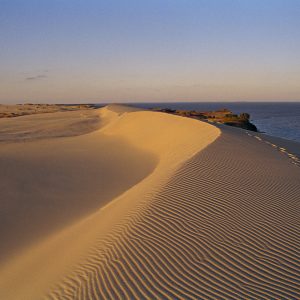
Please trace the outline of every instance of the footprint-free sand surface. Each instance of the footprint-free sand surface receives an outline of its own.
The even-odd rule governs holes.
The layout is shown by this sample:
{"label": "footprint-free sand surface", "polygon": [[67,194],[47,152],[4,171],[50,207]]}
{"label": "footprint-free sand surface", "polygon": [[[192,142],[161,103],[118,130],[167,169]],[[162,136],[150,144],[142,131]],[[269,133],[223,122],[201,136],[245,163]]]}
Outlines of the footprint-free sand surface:
{"label": "footprint-free sand surface", "polygon": [[[26,134],[31,138],[24,140],[3,139],[0,144],[1,216],[0,237],[1,241],[0,264],[0,299],[300,299],[300,237],[299,232],[300,168],[285,151],[257,138],[243,130],[222,126],[218,128],[210,124],[182,117],[112,105],[87,114],[96,114],[100,124],[89,123],[81,134],[81,116],[76,117],[75,133],[62,133],[64,126],[60,118],[59,134],[54,134],[58,129],[51,127],[51,138],[47,137],[46,124],[42,133],[34,136],[34,122]],[[15,132],[6,124],[6,132]],[[51,118],[55,119],[61,113],[53,113]]]}

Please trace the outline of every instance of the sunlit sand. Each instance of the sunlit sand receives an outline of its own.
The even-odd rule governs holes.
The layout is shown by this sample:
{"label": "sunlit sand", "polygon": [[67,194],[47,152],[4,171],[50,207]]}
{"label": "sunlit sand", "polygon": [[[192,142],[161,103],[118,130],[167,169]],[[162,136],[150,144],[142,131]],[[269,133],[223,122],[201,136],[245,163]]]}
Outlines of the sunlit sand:
{"label": "sunlit sand", "polygon": [[111,105],[98,110],[49,114],[45,122],[37,115],[1,120],[0,145],[1,184],[0,255],[0,299],[271,299],[296,299],[300,297],[299,262],[300,237],[299,232],[300,167],[290,158],[284,144],[275,148],[260,135],[252,135],[243,130],[224,126],[217,127],[204,122],[158,112],[144,111],[124,106]]}

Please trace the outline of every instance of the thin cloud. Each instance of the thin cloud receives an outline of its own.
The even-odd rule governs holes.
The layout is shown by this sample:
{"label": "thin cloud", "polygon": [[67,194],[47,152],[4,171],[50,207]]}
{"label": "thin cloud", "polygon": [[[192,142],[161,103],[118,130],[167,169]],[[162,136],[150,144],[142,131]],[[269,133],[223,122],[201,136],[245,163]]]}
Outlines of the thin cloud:
{"label": "thin cloud", "polygon": [[44,74],[42,74],[38,75],[29,77],[26,77],[25,80],[30,81],[36,80],[43,79],[47,78],[48,76]]}

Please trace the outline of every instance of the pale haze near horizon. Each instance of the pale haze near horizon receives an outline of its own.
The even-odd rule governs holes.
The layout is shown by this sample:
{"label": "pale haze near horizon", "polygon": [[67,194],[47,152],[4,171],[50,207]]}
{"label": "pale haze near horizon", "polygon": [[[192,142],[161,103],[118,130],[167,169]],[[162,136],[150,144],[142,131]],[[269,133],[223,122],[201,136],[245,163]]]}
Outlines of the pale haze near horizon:
{"label": "pale haze near horizon", "polygon": [[49,103],[102,102],[136,102],[194,101],[300,101],[300,0],[226,0],[222,1],[210,0],[133,0],[129,1],[121,0],[102,1],[54,0],[0,0],[0,103],[45,102]]}

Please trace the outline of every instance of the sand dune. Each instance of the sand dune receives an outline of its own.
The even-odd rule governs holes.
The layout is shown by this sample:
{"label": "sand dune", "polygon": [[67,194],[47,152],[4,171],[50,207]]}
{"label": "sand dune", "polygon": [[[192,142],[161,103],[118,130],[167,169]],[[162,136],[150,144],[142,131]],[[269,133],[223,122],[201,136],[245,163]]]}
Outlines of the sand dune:
{"label": "sand dune", "polygon": [[[111,202],[71,225],[64,227],[24,250],[11,260],[7,260],[0,272],[0,298],[7,299],[300,299],[299,225],[300,167],[292,162],[286,154],[238,129],[223,127],[219,129],[206,123],[190,119],[159,113],[132,110],[122,106],[111,106],[100,110],[102,128],[87,135],[62,139],[65,143],[69,139],[73,141],[111,139],[122,141],[141,155],[139,164],[128,168],[126,175],[137,172],[142,164],[151,161],[135,183],[129,183],[118,197],[111,196]],[[96,156],[92,155],[90,159],[91,165]],[[99,181],[106,175],[99,173]],[[57,143],[55,139],[46,143]],[[115,182],[114,190],[120,182]],[[99,204],[102,197],[99,191]]]}
{"label": "sand dune", "polygon": [[[98,131],[74,137],[50,139],[45,139],[45,131],[53,134],[70,134],[68,125],[70,120],[66,118],[65,131],[62,130],[64,121],[58,112],[57,121],[60,125],[47,127],[48,132],[45,124],[37,128],[44,127],[37,137],[36,133],[37,116],[32,116],[31,122],[27,121],[34,130],[28,130],[27,138],[31,142],[21,142],[17,133],[15,143],[2,143],[0,147],[0,162],[1,168],[0,181],[1,197],[0,240],[5,241],[0,248],[0,261],[5,256],[12,255],[18,252],[21,246],[25,246],[73,222],[77,222],[78,218],[85,216],[102,206],[140,181],[153,171],[158,159],[151,153],[137,148],[129,143],[124,138],[105,135]],[[81,131],[82,122],[76,125],[76,132]],[[55,113],[51,118],[54,125]],[[45,123],[48,124],[48,117]]]}

